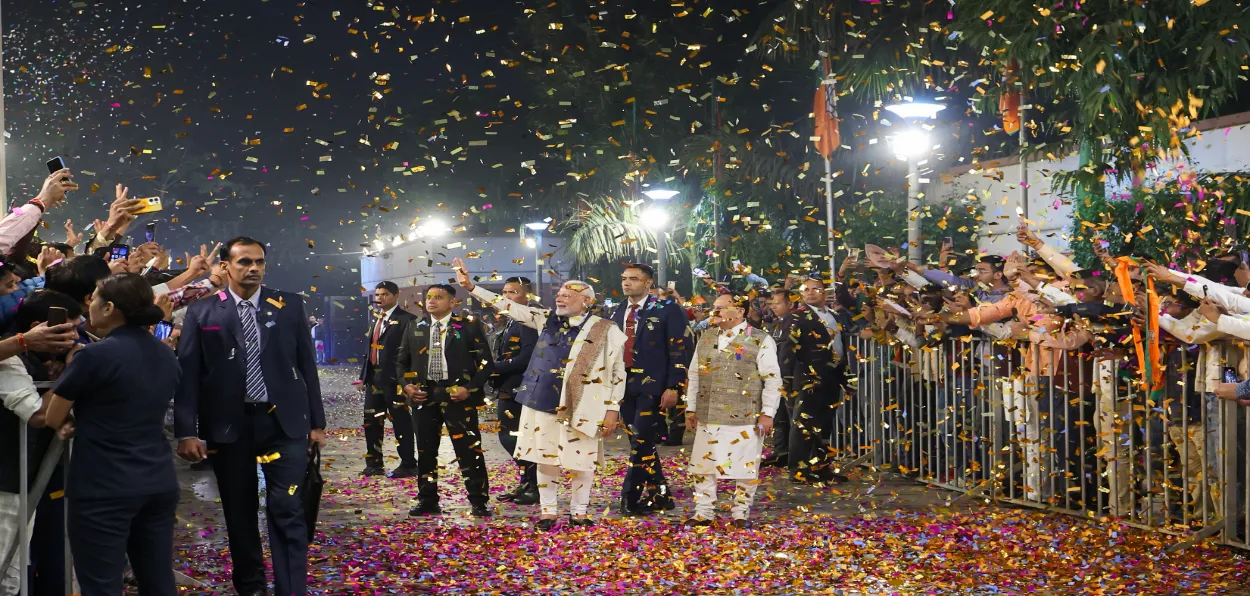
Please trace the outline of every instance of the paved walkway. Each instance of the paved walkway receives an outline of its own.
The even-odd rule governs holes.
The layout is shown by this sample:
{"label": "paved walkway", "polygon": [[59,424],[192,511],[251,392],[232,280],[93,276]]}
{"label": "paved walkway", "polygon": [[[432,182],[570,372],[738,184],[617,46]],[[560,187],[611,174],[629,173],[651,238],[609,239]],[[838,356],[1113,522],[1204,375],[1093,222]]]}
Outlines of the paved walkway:
{"label": "paved walkway", "polygon": [[[967,594],[1241,594],[1250,579],[1250,563],[1234,550],[1202,547],[1164,558],[1162,550],[1175,539],[1118,526],[1101,526],[1066,516],[973,503],[951,506],[954,494],[891,475],[862,469],[850,483],[822,488],[795,485],[769,469],[758,493],[754,528],[740,531],[724,524],[708,528],[683,528],[677,523],[692,511],[690,477],[682,470],[691,445],[661,448],[661,457],[679,503],[677,510],[644,519],[623,519],[610,511],[618,497],[628,446],[622,438],[611,441],[607,471],[598,475],[590,509],[600,522],[591,529],[560,528],[549,534],[532,529],[538,507],[494,504],[497,515],[487,522],[471,519],[449,441],[443,440],[441,458],[448,471],[441,476],[443,516],[411,520],[406,513],[416,492],[415,479],[359,478],[363,452],[360,401],[353,388],[354,370],[327,367],[322,373],[331,437],[323,456],[327,485],[318,537],[310,554],[311,591],[317,594],[407,594],[427,592],[477,594],[692,594],[696,593]],[[230,594],[225,527],[210,472],[193,472],[179,464],[184,493],[177,532],[176,568],[204,584],[190,594]],[[485,437],[492,496],[511,489],[516,470],[492,433]],[[561,507],[566,511],[567,491],[561,490]],[[728,484],[720,502],[727,508]]]}

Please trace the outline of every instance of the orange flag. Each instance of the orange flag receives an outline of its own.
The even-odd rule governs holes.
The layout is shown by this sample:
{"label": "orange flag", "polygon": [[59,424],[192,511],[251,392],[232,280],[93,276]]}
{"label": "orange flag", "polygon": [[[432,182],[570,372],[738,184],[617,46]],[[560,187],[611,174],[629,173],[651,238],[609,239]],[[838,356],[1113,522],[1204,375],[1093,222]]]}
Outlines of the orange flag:
{"label": "orange flag", "polygon": [[[1153,392],[1163,389],[1164,383],[1161,352],[1159,344],[1159,320],[1160,298],[1154,288],[1153,280],[1146,276],[1147,296],[1148,305],[1144,305],[1147,322],[1147,337],[1143,339],[1141,329],[1133,325],[1133,340],[1144,387]],[[1128,304],[1137,306],[1129,271],[1130,266],[1137,263],[1129,257],[1120,257],[1114,272],[1123,297]]]}
{"label": "orange flag", "polygon": [[1005,88],[999,98],[999,109],[1002,116],[1003,128],[1006,134],[1014,134],[1020,130],[1020,109],[1022,94],[1020,90],[1013,85],[1017,70],[1017,63],[1013,60],[1008,65],[1004,73],[1003,83]]}
{"label": "orange flag", "polygon": [[814,100],[815,127],[814,136],[816,149],[825,159],[829,159],[832,154],[841,145],[840,140],[839,119],[837,113],[836,90],[834,80],[830,73],[829,61],[825,60],[826,76],[818,88]]}

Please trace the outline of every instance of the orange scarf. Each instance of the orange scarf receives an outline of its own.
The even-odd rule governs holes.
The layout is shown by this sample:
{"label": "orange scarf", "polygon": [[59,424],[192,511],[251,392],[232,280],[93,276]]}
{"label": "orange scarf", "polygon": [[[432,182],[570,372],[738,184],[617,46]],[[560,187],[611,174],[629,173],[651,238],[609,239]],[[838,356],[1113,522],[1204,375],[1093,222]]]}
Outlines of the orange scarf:
{"label": "orange scarf", "polygon": [[[1145,276],[1148,303],[1145,308],[1147,324],[1147,338],[1143,340],[1141,329],[1135,325],[1132,327],[1133,340],[1139,366],[1142,376],[1142,385],[1152,391],[1162,390],[1164,386],[1161,352],[1159,344],[1159,321],[1160,299],[1154,288],[1153,280]],[[1137,265],[1136,261],[1128,257],[1119,257],[1114,273],[1123,297],[1128,304],[1137,306],[1129,271],[1130,265]]]}

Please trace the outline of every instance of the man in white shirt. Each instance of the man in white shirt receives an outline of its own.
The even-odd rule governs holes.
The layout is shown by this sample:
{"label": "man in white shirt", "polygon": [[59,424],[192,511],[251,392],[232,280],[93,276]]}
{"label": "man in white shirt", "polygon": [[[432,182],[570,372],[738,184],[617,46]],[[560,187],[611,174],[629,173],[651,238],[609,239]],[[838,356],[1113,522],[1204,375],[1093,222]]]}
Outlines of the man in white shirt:
{"label": "man in white shirt", "polygon": [[775,342],[769,334],[746,323],[744,319],[750,298],[725,294],[714,301],[713,327],[702,333],[697,342],[689,370],[686,421],[688,431],[698,430],[692,451],[690,471],[697,479],[695,490],[695,515],[687,521],[688,525],[708,526],[713,522],[717,479],[733,479],[737,481],[732,512],[734,527],[745,528],[756,489],[764,439],[772,430],[773,418],[781,402],[782,383]]}

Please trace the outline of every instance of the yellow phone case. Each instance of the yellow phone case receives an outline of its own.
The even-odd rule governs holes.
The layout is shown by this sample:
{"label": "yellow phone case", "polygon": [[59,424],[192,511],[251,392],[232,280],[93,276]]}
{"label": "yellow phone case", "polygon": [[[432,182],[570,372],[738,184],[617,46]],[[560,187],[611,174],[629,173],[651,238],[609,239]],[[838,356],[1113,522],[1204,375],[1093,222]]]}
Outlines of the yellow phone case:
{"label": "yellow phone case", "polygon": [[155,212],[159,212],[163,210],[161,199],[162,198],[157,196],[142,199],[145,201],[142,207],[138,210],[133,212],[135,215]]}

